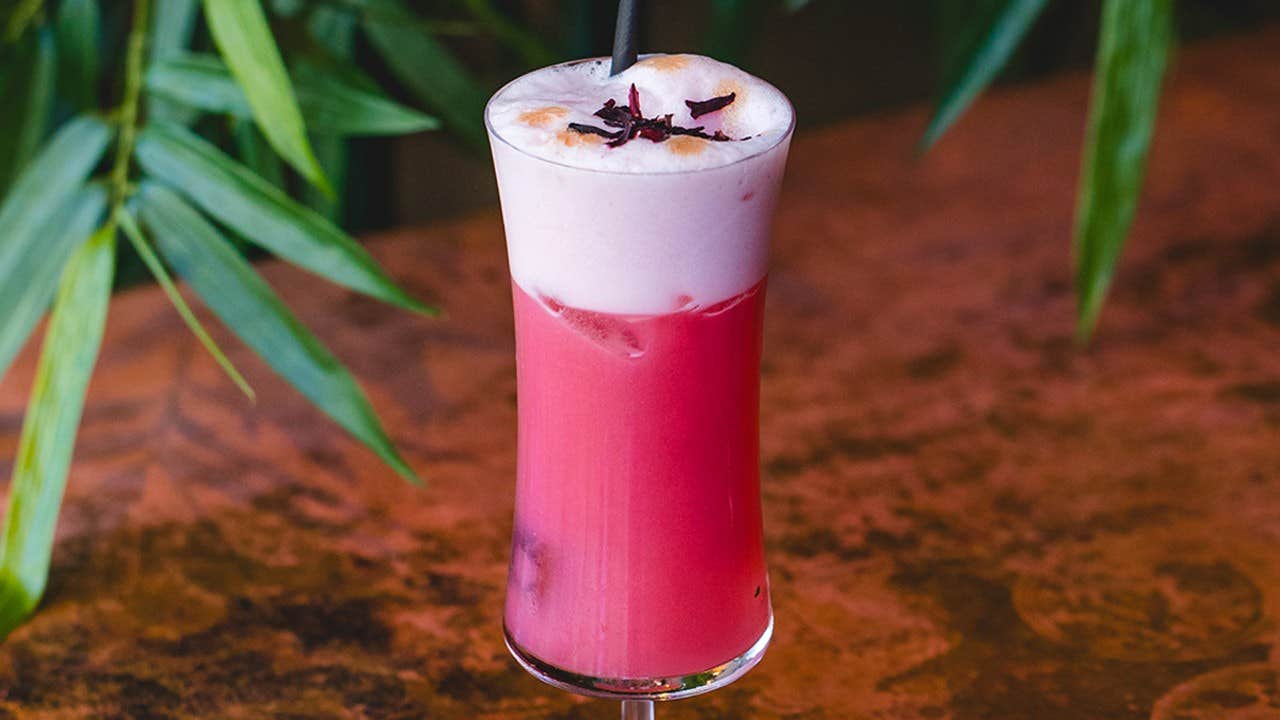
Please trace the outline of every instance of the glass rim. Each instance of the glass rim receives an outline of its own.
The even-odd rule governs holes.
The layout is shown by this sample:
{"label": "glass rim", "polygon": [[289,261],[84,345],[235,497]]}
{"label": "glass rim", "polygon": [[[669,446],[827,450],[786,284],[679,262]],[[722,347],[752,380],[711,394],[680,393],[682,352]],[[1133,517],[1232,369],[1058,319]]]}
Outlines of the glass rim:
{"label": "glass rim", "polygon": [[[651,171],[625,171],[583,167],[539,156],[514,144],[495,129],[490,120],[490,109],[494,101],[515,83],[535,73],[552,68],[563,67],[597,61],[612,61],[607,55],[566,61],[534,69],[520,75],[501,86],[487,101],[484,110],[484,124],[489,138],[495,138],[511,149],[532,159],[552,165],[583,172],[614,176],[647,176],[688,175],[715,171],[735,166],[753,159],[758,158],[775,150],[793,135],[797,121],[794,105],[788,96],[766,80],[756,78],[778,92],[787,104],[790,118],[787,128],[774,142],[765,148],[727,163],[706,167],[683,170]],[[639,56],[641,60],[663,53],[646,53]]]}

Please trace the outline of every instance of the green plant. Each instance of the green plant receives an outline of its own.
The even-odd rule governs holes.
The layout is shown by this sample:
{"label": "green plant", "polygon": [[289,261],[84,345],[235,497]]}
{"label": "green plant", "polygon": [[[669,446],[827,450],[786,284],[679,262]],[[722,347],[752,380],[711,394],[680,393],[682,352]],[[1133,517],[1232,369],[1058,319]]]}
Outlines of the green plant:
{"label": "green plant", "polygon": [[[1159,101],[1161,84],[1173,35],[1173,0],[1103,0],[1093,91],[1086,132],[1073,236],[1078,342],[1085,345],[1094,333],[1120,254],[1135,215]],[[935,112],[919,143],[923,151],[933,146],[1001,72],[1047,7],[1050,0],[932,0],[932,11],[949,20],[945,42],[943,86]],[[760,0],[708,0],[710,16],[706,53],[736,64],[744,59],[770,5]],[[810,0],[780,0],[783,11],[797,12],[814,3]]]}
{"label": "green plant", "polygon": [[[1077,305],[1077,340],[1085,344],[1093,334],[1121,251],[1135,214],[1158,107],[1161,86],[1173,33],[1173,0],[1104,0],[1092,95],[1086,132],[1073,238]],[[921,142],[924,149],[935,143],[994,79],[1047,5],[1049,0],[994,0],[983,3],[988,12],[976,14],[944,83],[944,92]]]}
{"label": "green plant", "polygon": [[[440,41],[440,35],[487,36],[528,67],[558,59],[533,34],[507,18],[488,0],[454,0],[461,19],[424,19],[399,0],[0,0],[0,206],[0,378],[52,306],[21,436],[0,545],[0,639],[32,611],[44,590],[56,521],[84,396],[95,361],[115,275],[118,236],[161,286],[178,313],[234,383],[251,399],[253,391],[178,293],[168,269],[181,274],[218,318],[309,399],[405,477],[416,481],[349,372],[287,309],[241,256],[241,248],[254,245],[335,283],[414,312],[434,312],[400,289],[338,224],[352,136],[401,134],[443,127],[471,146],[482,147],[484,88]],[[1091,336],[1136,208],[1172,31],[1172,0],[1105,0],[1074,232],[1079,339]],[[922,147],[933,145],[1002,70],[1049,0],[967,0],[967,25]],[[730,61],[741,61],[768,8],[802,11],[811,0],[708,0],[707,52]],[[354,61],[359,38],[405,90],[440,119],[392,100]],[[588,45],[598,6],[579,0],[563,3],[568,47]],[[122,68],[104,68],[115,46],[124,46]]]}
{"label": "green plant", "polygon": [[[419,18],[399,0],[269,0],[161,0],[102,3],[98,0],[9,0],[0,4],[0,95],[5,98],[0,128],[0,378],[51,306],[16,458],[0,548],[0,639],[34,610],[45,588],[54,532],[83,402],[102,339],[120,234],[157,281],[192,332],[249,399],[254,393],[177,291],[168,268],[185,278],[215,316],[306,397],[400,474],[417,483],[352,375],[284,305],[241,255],[240,246],[250,243],[327,280],[401,308],[428,315],[436,312],[401,290],[365,250],[334,222],[347,162],[347,137],[389,135],[446,127],[474,144],[484,140],[479,120],[486,93],[434,36],[439,26]],[[443,122],[393,100],[352,61],[356,37],[361,36],[413,95],[440,115]],[[541,52],[536,42],[511,25],[484,0],[468,0],[465,8],[475,22],[528,56]],[[103,68],[113,41],[123,42],[122,68],[112,73]]]}

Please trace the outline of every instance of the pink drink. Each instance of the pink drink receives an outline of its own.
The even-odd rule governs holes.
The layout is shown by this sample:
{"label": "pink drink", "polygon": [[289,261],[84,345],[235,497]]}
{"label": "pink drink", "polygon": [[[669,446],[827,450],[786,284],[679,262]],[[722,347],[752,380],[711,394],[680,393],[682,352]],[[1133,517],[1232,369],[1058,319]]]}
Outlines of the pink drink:
{"label": "pink drink", "polygon": [[675,677],[704,671],[741,655],[767,631],[771,615],[762,545],[758,472],[758,371],[764,283],[714,307],[657,315],[627,316],[589,312],[539,300],[514,286],[519,390],[519,460],[515,535],[506,608],[507,628],[517,645],[546,662],[582,675],[609,678]]}
{"label": "pink drink", "polygon": [[[519,441],[514,533],[505,618],[508,645],[525,668],[552,684],[590,694],[681,697],[727,683],[759,661],[773,627],[763,550],[758,465],[758,373],[769,230],[794,118],[789,103],[774,87],[735,68],[698,56],[652,56],[614,78],[597,60],[545,68],[518,79],[495,95],[486,112],[501,197],[513,285],[517,346]],[[635,123],[647,123],[647,134],[610,147],[605,141],[625,134]]]}

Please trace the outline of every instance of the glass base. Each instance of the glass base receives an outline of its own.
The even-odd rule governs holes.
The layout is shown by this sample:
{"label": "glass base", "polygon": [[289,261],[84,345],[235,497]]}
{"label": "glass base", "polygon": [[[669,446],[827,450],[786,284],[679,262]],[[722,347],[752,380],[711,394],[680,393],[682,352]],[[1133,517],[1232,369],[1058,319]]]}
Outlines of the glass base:
{"label": "glass base", "polygon": [[722,664],[701,672],[682,676],[645,678],[601,678],[578,674],[543,661],[519,646],[504,625],[504,637],[507,648],[520,665],[536,678],[559,689],[582,695],[616,700],[643,699],[664,701],[691,697],[715,690],[735,681],[760,662],[771,639],[774,621],[771,615],[767,626],[761,635],[746,652]]}

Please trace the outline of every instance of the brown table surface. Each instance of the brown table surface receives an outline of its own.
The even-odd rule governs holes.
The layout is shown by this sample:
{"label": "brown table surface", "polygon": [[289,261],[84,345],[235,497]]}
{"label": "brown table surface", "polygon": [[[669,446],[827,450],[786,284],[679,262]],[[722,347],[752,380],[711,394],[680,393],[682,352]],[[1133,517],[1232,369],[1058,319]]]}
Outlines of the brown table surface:
{"label": "brown table surface", "polygon": [[[762,424],[767,534],[778,632],[765,661],[743,681],[712,695],[661,707],[666,718],[1177,718],[1280,718],[1280,136],[1280,28],[1258,34],[1183,49],[1174,66],[1142,211],[1096,344],[1085,354],[1073,349],[1068,240],[1088,79],[1079,75],[990,95],[922,162],[911,160],[924,107],[805,133],[795,145],[778,225],[768,302]],[[0,717],[139,717],[608,718],[615,708],[555,691],[526,676],[506,655],[499,632],[513,489],[515,394],[509,288],[498,215],[388,233],[372,248],[411,289],[449,308],[441,322],[405,315],[272,264],[263,271],[363,380],[395,437],[431,483],[424,492],[407,487],[242,349],[233,353],[261,394],[250,407],[205,356],[156,289],[133,290],[117,297],[83,424],[46,599],[38,615],[0,647]],[[29,352],[0,388],[0,451],[6,477],[33,364]]]}

